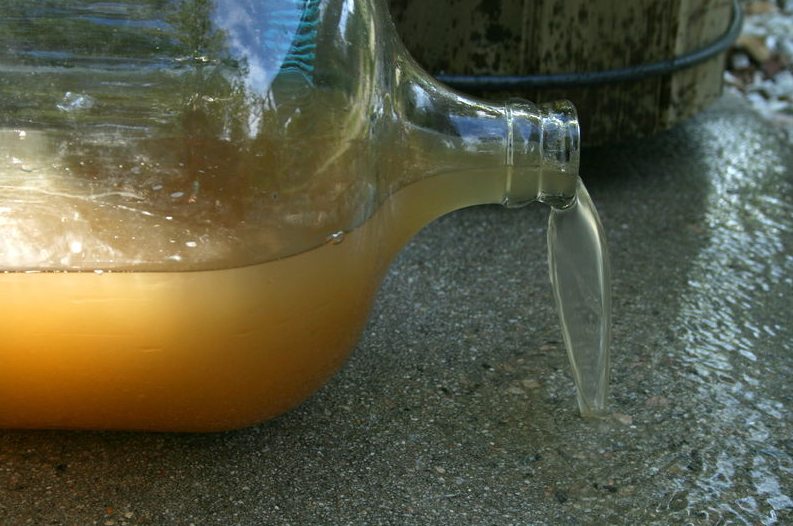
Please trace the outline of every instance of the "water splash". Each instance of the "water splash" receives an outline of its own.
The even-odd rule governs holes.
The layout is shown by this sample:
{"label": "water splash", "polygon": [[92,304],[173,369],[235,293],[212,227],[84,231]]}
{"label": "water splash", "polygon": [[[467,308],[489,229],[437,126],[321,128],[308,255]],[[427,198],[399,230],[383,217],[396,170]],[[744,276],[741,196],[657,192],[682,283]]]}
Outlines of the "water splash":
{"label": "water splash", "polygon": [[611,313],[610,266],[603,228],[596,210],[583,183],[579,177],[574,202],[565,208],[551,208],[548,231],[548,255],[550,275],[564,338],[578,391],[578,402],[582,416],[595,416],[605,413],[609,374],[609,354]]}

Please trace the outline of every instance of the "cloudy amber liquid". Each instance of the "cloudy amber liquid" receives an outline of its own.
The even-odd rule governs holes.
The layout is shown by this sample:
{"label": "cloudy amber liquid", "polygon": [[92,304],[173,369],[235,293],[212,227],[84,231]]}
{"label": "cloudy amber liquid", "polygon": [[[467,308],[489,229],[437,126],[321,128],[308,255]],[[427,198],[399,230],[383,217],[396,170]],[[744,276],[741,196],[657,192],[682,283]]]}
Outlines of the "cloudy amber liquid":
{"label": "cloudy amber liquid", "polygon": [[23,428],[74,428],[203,431],[227,429],[253,424],[280,414],[308,397],[342,365],[364,326],[375,292],[391,258],[414,232],[436,216],[462,206],[499,200],[504,188],[503,175],[474,171],[436,176],[408,186],[389,198],[365,224],[315,249],[273,261],[229,269],[180,272],[7,272],[0,276],[0,426]]}

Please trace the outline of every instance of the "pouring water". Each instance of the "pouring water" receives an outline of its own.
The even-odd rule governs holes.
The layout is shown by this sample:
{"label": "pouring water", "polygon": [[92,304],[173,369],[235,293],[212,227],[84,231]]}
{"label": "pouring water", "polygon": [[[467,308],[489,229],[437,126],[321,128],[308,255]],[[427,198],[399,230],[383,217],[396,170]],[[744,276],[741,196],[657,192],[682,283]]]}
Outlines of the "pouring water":
{"label": "pouring water", "polygon": [[548,229],[548,258],[550,275],[564,339],[578,392],[578,403],[582,416],[597,416],[605,411],[608,390],[611,307],[610,280],[610,265],[604,232],[599,216],[582,181],[578,178],[575,197],[567,207],[551,207]]}

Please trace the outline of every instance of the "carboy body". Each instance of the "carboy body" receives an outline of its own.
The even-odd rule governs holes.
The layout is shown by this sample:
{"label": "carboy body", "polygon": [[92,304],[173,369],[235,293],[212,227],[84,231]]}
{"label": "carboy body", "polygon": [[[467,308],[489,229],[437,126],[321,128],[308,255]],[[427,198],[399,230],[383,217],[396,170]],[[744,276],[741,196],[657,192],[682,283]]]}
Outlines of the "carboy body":
{"label": "carboy body", "polygon": [[538,199],[561,206],[573,198],[576,186],[578,130],[573,109],[565,104],[538,108],[526,102],[490,104],[452,92],[425,75],[403,51],[381,0],[145,0],[98,3],[81,0],[7,0],[0,15],[0,272],[0,365],[0,426],[207,431],[245,426],[275,416],[306,398],[340,367],[361,332],[377,287],[394,253],[425,223],[450,210],[478,203],[522,204]]}

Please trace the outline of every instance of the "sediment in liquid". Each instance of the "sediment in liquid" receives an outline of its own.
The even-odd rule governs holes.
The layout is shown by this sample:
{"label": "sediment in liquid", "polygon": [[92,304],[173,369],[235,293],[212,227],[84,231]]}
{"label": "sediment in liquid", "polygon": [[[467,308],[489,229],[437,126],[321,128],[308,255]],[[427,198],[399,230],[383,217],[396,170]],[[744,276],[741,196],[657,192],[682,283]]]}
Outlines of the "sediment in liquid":
{"label": "sediment in liquid", "polygon": [[473,171],[435,176],[402,189],[387,200],[370,219],[341,239],[287,258],[225,270],[178,272],[11,272],[0,275],[0,392],[0,427],[138,429],[201,431],[235,428],[271,418],[305,399],[341,366],[365,324],[374,294],[391,258],[411,235],[434,217],[463,206],[500,199],[504,186],[503,174]]}

